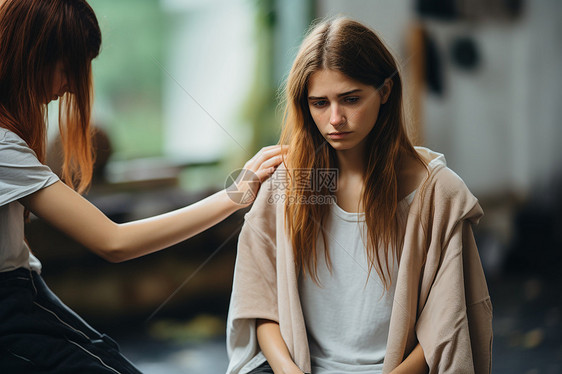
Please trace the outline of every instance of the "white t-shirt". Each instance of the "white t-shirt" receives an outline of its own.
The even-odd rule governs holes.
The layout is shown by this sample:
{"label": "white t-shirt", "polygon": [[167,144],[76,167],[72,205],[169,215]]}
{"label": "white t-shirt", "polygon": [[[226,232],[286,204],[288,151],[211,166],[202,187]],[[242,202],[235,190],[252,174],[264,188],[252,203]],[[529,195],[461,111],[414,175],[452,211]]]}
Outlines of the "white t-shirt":
{"label": "white t-shirt", "polygon": [[38,259],[32,255],[24,239],[24,208],[18,200],[60,180],[48,167],[39,162],[36,155],[18,135],[10,131],[0,127],[0,272],[10,271],[22,267],[40,272],[41,265]]}
{"label": "white t-shirt", "polygon": [[[381,373],[385,355],[398,265],[395,260],[389,262],[393,281],[390,289],[387,293],[377,272],[373,269],[368,278],[368,264],[364,242],[365,218],[363,213],[348,213],[335,204],[332,204],[324,229],[329,250],[332,269],[328,269],[324,255],[324,245],[320,236],[317,248],[318,252],[318,270],[319,286],[308,276],[301,276],[299,280],[299,293],[307,329],[313,374]],[[415,191],[399,203],[399,214],[407,214]]]}

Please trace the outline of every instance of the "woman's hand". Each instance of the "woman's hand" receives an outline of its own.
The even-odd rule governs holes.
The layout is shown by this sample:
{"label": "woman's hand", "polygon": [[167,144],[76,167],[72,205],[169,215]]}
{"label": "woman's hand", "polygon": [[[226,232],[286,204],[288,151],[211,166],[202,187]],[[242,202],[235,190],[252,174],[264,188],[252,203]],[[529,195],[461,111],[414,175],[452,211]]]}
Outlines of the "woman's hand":
{"label": "woman's hand", "polygon": [[287,146],[276,145],[272,146],[264,147],[249,160],[240,171],[236,179],[226,190],[227,193],[231,200],[241,207],[249,206],[255,200],[261,183],[271,176],[281,162],[287,151]]}

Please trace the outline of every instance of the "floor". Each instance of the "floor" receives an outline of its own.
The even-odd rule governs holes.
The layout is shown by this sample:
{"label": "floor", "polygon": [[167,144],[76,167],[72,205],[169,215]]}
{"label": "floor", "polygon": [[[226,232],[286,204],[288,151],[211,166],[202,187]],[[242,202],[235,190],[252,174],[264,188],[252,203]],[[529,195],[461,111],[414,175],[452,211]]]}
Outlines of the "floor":
{"label": "floor", "polygon": [[560,282],[550,283],[534,277],[523,279],[512,278],[503,280],[499,284],[490,283],[490,292],[494,306],[494,318],[493,373],[551,374],[562,373],[562,299],[561,294],[562,286]]}
{"label": "floor", "polygon": [[150,374],[158,374],[225,373],[228,364],[224,337],[217,337],[197,343],[193,342],[186,342],[178,343],[155,340],[147,336],[125,337],[121,340],[122,351],[143,373]]}

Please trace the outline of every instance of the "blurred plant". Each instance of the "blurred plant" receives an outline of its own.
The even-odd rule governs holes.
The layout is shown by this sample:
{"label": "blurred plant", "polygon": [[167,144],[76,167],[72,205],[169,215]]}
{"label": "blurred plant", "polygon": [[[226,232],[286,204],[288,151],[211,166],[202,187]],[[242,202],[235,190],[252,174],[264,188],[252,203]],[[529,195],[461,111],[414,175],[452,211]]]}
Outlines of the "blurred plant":
{"label": "blurred plant", "polygon": [[281,117],[277,110],[277,89],[274,76],[274,35],[276,23],[275,0],[254,0],[256,8],[256,18],[255,35],[257,48],[256,59],[256,67],[253,82],[246,101],[241,112],[242,118],[252,124],[252,132],[251,151],[255,151],[264,145],[277,143],[281,121]]}
{"label": "blurred plant", "polygon": [[97,14],[102,32],[102,52],[98,58],[94,60],[94,79],[96,94],[94,114],[97,123],[102,124],[111,137],[117,156],[124,159],[162,155],[162,86],[163,74],[161,69],[154,63],[154,59],[160,59],[163,54],[164,24],[164,13],[158,0],[90,0],[90,4]]}

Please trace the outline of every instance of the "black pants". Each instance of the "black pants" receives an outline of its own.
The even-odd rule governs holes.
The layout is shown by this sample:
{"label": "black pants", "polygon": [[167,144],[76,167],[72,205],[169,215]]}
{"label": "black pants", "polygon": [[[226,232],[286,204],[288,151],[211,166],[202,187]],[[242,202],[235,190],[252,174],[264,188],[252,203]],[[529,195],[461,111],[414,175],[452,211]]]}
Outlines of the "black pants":
{"label": "black pants", "polygon": [[261,365],[250,372],[247,374],[274,374],[273,370],[267,361]]}
{"label": "black pants", "polygon": [[274,373],[273,370],[267,361],[261,365],[248,373],[249,374],[272,374]]}
{"label": "black pants", "polygon": [[51,292],[39,274],[21,268],[13,271],[0,273],[0,373],[89,373],[136,374],[140,373],[119,351],[118,345],[109,337],[96,331],[74,312],[62,303],[59,298]]}

